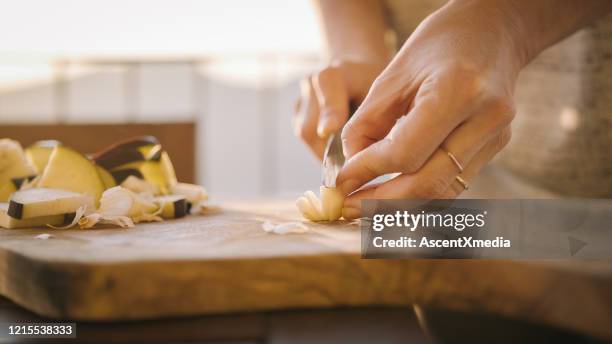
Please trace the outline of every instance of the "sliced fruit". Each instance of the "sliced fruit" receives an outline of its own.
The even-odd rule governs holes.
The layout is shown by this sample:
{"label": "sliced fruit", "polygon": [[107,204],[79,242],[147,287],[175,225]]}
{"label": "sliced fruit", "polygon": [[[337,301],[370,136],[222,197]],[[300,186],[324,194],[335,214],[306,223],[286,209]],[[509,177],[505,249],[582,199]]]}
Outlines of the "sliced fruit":
{"label": "sliced fruit", "polygon": [[184,217],[188,213],[187,206],[187,202],[185,196],[171,195],[155,197],[155,202],[159,204],[161,208],[161,217],[165,219],[172,219]]}
{"label": "sliced fruit", "polygon": [[144,177],[140,171],[136,169],[124,169],[126,170],[122,170],[114,171],[110,172],[116,183],[120,185],[122,183],[129,177],[132,176],[142,179],[144,179]]}
{"label": "sliced fruit", "polygon": [[64,214],[45,216],[36,217],[25,219],[15,219],[7,214],[9,203],[0,203],[0,226],[9,229],[39,227],[49,225],[57,226],[69,223],[74,219],[75,213]]}
{"label": "sliced fruit", "polygon": [[21,146],[17,141],[6,139],[0,139],[0,188],[2,192],[0,195],[0,201],[6,201],[11,192],[10,190],[15,186],[12,183],[12,179],[26,177],[35,174],[35,170],[28,162]]}
{"label": "sliced fruit", "polygon": [[93,208],[93,200],[92,196],[64,190],[44,188],[32,188],[34,189],[21,190],[14,193],[10,199],[7,214],[16,219],[25,219],[43,216],[58,215],[72,213],[76,212],[79,208],[84,206]]}
{"label": "sliced fruit", "polygon": [[160,156],[160,162],[162,167],[162,171],[164,175],[165,180],[169,187],[171,187],[177,183],[177,178],[176,176],[174,167],[167,152],[163,151]]}
{"label": "sliced fruit", "polygon": [[105,186],[94,164],[81,154],[67,147],[59,145],[55,147],[47,164],[37,184],[37,187],[61,189],[89,195],[93,197],[96,205],[105,189]]}
{"label": "sliced fruit", "polygon": [[176,183],[170,188],[171,194],[176,195],[184,196],[188,202],[194,204],[208,199],[208,194],[205,188],[199,185],[192,184],[186,183]]}
{"label": "sliced fruit", "polygon": [[129,176],[134,176],[145,180],[155,185],[159,188],[159,194],[168,194],[177,181],[174,168],[167,152],[164,151],[160,153],[159,160],[149,160],[132,162],[118,167],[112,170],[112,173],[117,183],[120,184]]}
{"label": "sliced fruit", "polygon": [[0,185],[0,202],[6,202],[10,197],[17,189],[15,187],[13,183],[9,182],[4,184]]}
{"label": "sliced fruit", "polygon": [[120,177],[134,176],[145,180],[155,185],[162,194],[167,194],[169,190],[169,184],[162,168],[161,162],[157,161],[141,161],[139,162],[135,162],[124,165],[111,172],[114,174],[116,181]]}
{"label": "sliced fruit", "polygon": [[115,179],[109,171],[102,167],[98,165],[95,165],[98,173],[104,185],[105,189],[108,189],[117,185]]}
{"label": "sliced fruit", "polygon": [[34,179],[37,176],[33,175],[31,176],[15,178],[12,178],[10,182],[6,183],[0,187],[0,202],[6,202],[15,191],[19,190],[24,182],[28,182]]}
{"label": "sliced fruit", "polygon": [[58,141],[54,140],[42,140],[36,142],[25,149],[25,154],[30,164],[35,167],[37,173],[41,173],[44,169],[48,162],[50,156],[55,146],[62,144]]}
{"label": "sliced fruit", "polygon": [[115,169],[115,168],[132,162],[150,160],[158,160],[161,147],[157,139],[152,136],[143,136],[141,137],[133,138],[110,146],[93,155],[92,158],[97,164],[109,170]]}

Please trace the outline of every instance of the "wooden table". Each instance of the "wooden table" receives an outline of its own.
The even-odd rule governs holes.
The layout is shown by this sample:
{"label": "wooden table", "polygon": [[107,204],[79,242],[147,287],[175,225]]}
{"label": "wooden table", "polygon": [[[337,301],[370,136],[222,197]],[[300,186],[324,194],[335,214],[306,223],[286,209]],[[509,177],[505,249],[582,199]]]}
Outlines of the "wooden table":
{"label": "wooden table", "polygon": [[[570,264],[557,262],[458,260],[360,260],[360,234],[356,224],[311,225],[307,234],[283,235],[266,234],[261,227],[263,221],[294,221],[297,217],[292,203],[256,203],[227,205],[222,214],[205,217],[194,217],[163,223],[144,224],[128,230],[0,230],[0,293],[33,312],[49,317],[82,321],[117,321],[201,315],[338,307],[409,306],[415,303],[429,307],[494,314],[565,328],[612,340],[612,265],[608,262],[579,262]],[[34,239],[41,232],[54,235],[48,240]]]}

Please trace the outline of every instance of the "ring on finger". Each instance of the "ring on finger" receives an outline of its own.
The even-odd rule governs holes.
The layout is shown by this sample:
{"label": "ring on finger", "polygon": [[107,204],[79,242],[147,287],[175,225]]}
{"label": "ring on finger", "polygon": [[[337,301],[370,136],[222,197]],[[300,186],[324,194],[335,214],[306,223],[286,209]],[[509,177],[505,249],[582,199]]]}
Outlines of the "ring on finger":
{"label": "ring on finger", "polygon": [[443,152],[447,154],[448,156],[452,161],[458,169],[460,173],[463,172],[464,169],[462,165],[455,156],[454,154],[449,151],[444,149],[445,148],[440,148]]}
{"label": "ring on finger", "polygon": [[468,190],[469,184],[461,176],[457,175],[455,178],[462,186],[465,189],[463,190]]}

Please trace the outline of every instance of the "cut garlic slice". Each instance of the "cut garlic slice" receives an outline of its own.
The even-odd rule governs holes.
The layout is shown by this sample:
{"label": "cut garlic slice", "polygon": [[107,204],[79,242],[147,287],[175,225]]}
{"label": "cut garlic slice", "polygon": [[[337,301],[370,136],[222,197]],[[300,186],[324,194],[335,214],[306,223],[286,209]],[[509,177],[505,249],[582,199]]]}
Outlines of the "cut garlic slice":
{"label": "cut garlic slice", "polygon": [[315,222],[324,221],[337,221],[342,215],[342,209],[344,201],[344,197],[338,189],[321,186],[320,191],[320,200],[312,191],[308,191],[296,201],[296,205],[303,216],[307,219]]}

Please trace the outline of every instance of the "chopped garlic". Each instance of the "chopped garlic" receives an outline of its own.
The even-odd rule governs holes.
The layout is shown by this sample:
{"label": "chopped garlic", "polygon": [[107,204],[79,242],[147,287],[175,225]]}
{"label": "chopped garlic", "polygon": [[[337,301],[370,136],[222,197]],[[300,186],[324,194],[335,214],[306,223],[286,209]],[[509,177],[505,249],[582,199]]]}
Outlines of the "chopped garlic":
{"label": "chopped garlic", "polygon": [[337,221],[342,215],[342,209],[344,201],[344,197],[338,189],[321,186],[320,191],[320,199],[311,191],[305,192],[304,196],[299,197],[296,202],[296,205],[303,217],[314,222],[323,221]]}

